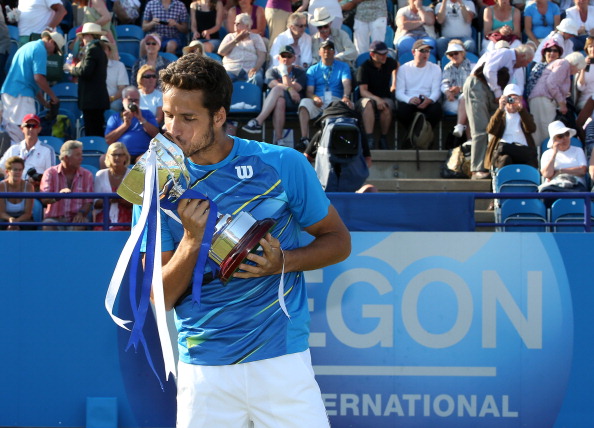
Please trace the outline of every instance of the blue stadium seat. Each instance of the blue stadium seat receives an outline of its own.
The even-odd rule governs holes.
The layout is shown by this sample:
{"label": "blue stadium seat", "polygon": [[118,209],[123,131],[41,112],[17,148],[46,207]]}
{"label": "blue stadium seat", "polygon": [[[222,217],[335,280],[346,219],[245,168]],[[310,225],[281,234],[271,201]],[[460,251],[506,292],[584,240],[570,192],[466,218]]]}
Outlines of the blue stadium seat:
{"label": "blue stadium seat", "polygon": [[[256,85],[245,82],[233,82],[233,91],[230,112],[232,116],[242,115],[247,113],[252,114],[261,112],[263,94],[261,89]],[[240,103],[245,103],[241,109],[236,106]]]}
{"label": "blue stadium seat", "polygon": [[350,37],[351,41],[353,41],[353,31],[350,27],[345,24],[343,24],[341,28],[342,30],[346,32],[349,37]]}
{"label": "blue stadium seat", "polygon": [[164,52],[159,52],[159,56],[160,56],[171,62],[173,62],[177,60],[178,58],[178,56],[172,53]]}
{"label": "blue stadium seat", "polygon": [[362,64],[370,58],[370,56],[369,52],[365,52],[360,54],[359,54],[355,62],[355,68],[359,68]]}
{"label": "blue stadium seat", "polygon": [[85,164],[81,164],[81,168],[82,167],[88,170],[95,176],[99,169],[97,166],[91,164],[87,164],[83,163]]}
{"label": "blue stadium seat", "polygon": [[539,171],[532,166],[519,164],[511,164],[497,170],[495,180],[495,192],[500,193],[517,193],[538,192],[538,187],[541,182],[541,177]]}
{"label": "blue stadium seat", "polygon": [[133,84],[136,80],[136,78],[132,79],[132,69],[135,63],[136,63],[137,57],[129,53],[119,51],[120,60],[124,65],[128,74],[129,79],[131,84]]}
{"label": "blue stadium seat", "polygon": [[61,147],[64,143],[64,141],[62,138],[51,136],[39,136],[39,141],[48,145],[52,147],[57,155],[59,155]]}
{"label": "blue stadium seat", "polygon": [[505,224],[522,224],[523,226],[508,227],[504,226],[502,231],[514,231],[545,232],[547,227],[542,224],[547,222],[546,208],[542,200],[536,199],[509,199],[504,201],[501,207],[501,222]]}
{"label": "blue stadium seat", "polygon": [[144,33],[141,27],[137,25],[127,24],[122,25],[118,25],[115,27],[117,40],[118,51],[132,54],[134,57],[138,58],[140,49],[140,42],[144,37]]}
{"label": "blue stadium seat", "polygon": [[77,139],[83,143],[83,153],[105,154],[108,148],[108,144],[103,136],[82,136]]}
{"label": "blue stadium seat", "polygon": [[15,40],[18,42],[20,37],[19,34],[18,26],[12,25],[7,25],[7,26],[9,32],[9,36],[11,40]]}
{"label": "blue stadium seat", "polygon": [[205,55],[213,59],[222,64],[222,57],[219,55],[215,53],[211,52],[205,52]]}
{"label": "blue stadium seat", "polygon": [[[33,199],[32,220],[32,221],[37,222],[42,222],[43,220],[43,216],[44,210],[43,205],[40,200],[36,199]],[[41,229],[41,227],[37,225],[36,229]]]}
{"label": "blue stadium seat", "polygon": [[52,89],[55,94],[60,100],[60,108],[67,110],[71,112],[75,118],[79,118],[81,116],[81,112],[78,106],[78,84],[69,82],[62,82],[54,85]]}
{"label": "blue stadium seat", "polygon": [[[571,222],[573,223],[580,222],[584,222],[585,214],[585,199],[559,199],[554,202],[551,207],[551,223],[556,223],[552,228],[552,232],[584,232],[584,226],[563,226],[563,223]],[[593,220],[594,207],[591,202],[591,220]]]}
{"label": "blue stadium seat", "polygon": [[386,28],[385,38],[384,41],[386,45],[387,45],[389,49],[395,49],[394,41],[395,33],[393,28],[388,24]]}

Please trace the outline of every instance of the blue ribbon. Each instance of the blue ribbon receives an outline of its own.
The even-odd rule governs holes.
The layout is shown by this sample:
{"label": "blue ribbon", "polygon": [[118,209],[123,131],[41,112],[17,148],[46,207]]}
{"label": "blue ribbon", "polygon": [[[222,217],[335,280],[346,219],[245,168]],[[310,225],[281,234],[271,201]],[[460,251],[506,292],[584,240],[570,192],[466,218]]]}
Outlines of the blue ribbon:
{"label": "blue ribbon", "polygon": [[[206,264],[208,263],[214,275],[219,266],[214,263],[209,263],[208,255],[211,245],[217,220],[218,209],[216,203],[203,194],[193,189],[188,189],[179,197],[178,201],[182,199],[197,199],[208,200],[210,204],[209,213],[202,240],[197,261],[193,272],[192,289],[192,294],[195,304],[200,304],[203,277]],[[162,200],[161,206],[172,211],[177,209],[177,202],[174,203],[167,200]]]}

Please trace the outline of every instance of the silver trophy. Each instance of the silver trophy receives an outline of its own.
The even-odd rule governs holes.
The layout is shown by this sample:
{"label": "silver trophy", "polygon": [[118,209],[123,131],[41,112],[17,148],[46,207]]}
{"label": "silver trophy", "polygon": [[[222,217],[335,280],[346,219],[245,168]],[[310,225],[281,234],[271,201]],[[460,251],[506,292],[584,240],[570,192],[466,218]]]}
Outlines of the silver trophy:
{"label": "silver trophy", "polygon": [[[209,257],[216,262],[220,269],[219,277],[223,282],[227,282],[245,259],[249,253],[258,248],[260,239],[272,228],[275,222],[272,218],[257,220],[247,211],[243,211],[234,216],[217,213],[217,220],[209,252]],[[174,143],[163,135],[159,134],[150,141],[150,149],[155,150],[157,161],[158,191],[159,198],[176,204],[185,191],[195,185],[185,164],[185,157],[181,149]],[[144,153],[140,158],[122,182],[117,192],[122,198],[136,205],[142,205],[148,153]]]}

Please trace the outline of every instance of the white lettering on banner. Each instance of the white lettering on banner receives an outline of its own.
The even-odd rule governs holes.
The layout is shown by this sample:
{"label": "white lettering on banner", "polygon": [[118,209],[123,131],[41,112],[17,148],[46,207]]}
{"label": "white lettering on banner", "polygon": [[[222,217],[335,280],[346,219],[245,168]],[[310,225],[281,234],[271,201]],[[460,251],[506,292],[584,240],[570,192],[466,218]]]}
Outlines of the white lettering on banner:
{"label": "white lettering on banner", "polygon": [[496,271],[485,271],[483,273],[482,344],[483,348],[496,348],[497,326],[497,302],[501,307],[522,339],[528,349],[542,349],[542,335],[543,325],[542,302],[543,297],[542,290],[542,271],[528,271],[526,299],[527,313],[525,318]]}
{"label": "white lettering on banner", "polygon": [[[464,338],[471,326],[473,313],[472,295],[467,285],[461,277],[453,272],[443,269],[429,269],[420,273],[411,280],[405,289],[402,298],[402,316],[405,328],[412,338],[418,343],[429,348],[446,348],[454,345]],[[434,334],[427,331],[422,327],[419,321],[418,306],[419,297],[424,288],[436,281],[447,285],[454,291],[459,308],[454,326],[447,332],[440,334]]]}
{"label": "white lettering on banner", "polygon": [[[408,334],[419,344],[428,348],[447,348],[455,345],[465,338],[472,324],[474,307],[471,291],[464,279],[456,273],[440,268],[426,270],[413,277],[405,287],[402,295],[401,310],[403,324]],[[378,319],[377,325],[372,331],[360,333],[350,330],[343,313],[344,307],[340,304],[350,287],[358,283],[370,284],[382,296],[394,290],[390,282],[381,272],[365,268],[355,268],[342,273],[331,283],[327,296],[326,313],[329,330],[336,338],[346,346],[359,349],[371,348],[377,345],[386,348],[394,346],[394,304],[361,304],[361,318]],[[482,348],[496,348],[497,326],[497,307],[501,308],[528,349],[541,349],[543,332],[543,288],[541,271],[531,271],[527,273],[526,293],[522,300],[526,302],[526,317],[496,271],[483,271],[482,276],[482,314]],[[458,304],[451,306],[452,310],[457,310],[455,322],[448,332],[437,334],[427,331],[421,324],[418,304],[420,296],[425,287],[435,283],[444,284],[452,289]],[[314,333],[310,342],[311,347],[326,347],[326,333]],[[312,312],[314,303],[310,298],[309,305]],[[323,282],[319,275],[316,282]]]}
{"label": "white lettering on banner", "polygon": [[326,310],[328,325],[333,334],[344,344],[353,348],[370,348],[378,344],[382,347],[392,347],[394,343],[393,327],[394,309],[392,305],[362,305],[362,317],[379,319],[378,325],[373,331],[364,334],[353,332],[345,323],[342,313],[342,305],[336,304],[343,301],[344,294],[350,286],[358,282],[363,282],[372,285],[381,296],[393,290],[392,286],[385,276],[374,270],[362,268],[345,271],[335,279],[328,293]]}
{"label": "white lettering on banner", "polygon": [[387,417],[396,416],[400,417],[431,416],[445,417],[508,418],[519,418],[519,412],[510,410],[509,395],[496,396],[492,395],[479,396],[474,394],[453,396],[448,394],[440,394],[434,397],[429,394],[391,394],[387,396],[380,394],[356,394],[344,393],[338,394],[324,393],[322,395],[325,407],[329,416],[380,416]]}

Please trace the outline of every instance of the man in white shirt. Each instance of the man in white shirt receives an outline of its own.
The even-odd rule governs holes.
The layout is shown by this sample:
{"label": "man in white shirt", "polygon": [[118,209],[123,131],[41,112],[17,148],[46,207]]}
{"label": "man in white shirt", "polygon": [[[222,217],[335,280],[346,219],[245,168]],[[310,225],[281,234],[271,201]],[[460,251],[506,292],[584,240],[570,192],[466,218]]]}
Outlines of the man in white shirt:
{"label": "man in white shirt", "polygon": [[498,107],[498,100],[502,95],[502,90],[510,81],[515,69],[527,66],[532,60],[534,56],[534,51],[531,46],[521,45],[514,49],[497,49],[486,53],[481,57],[465,83],[463,89],[465,103],[472,139],[471,163],[472,179],[483,179],[491,177],[483,165],[488,142],[487,126],[490,119]]}
{"label": "man in white shirt", "polygon": [[20,40],[21,45],[29,41],[31,34],[41,34],[45,29],[53,33],[65,16],[67,12],[60,0],[19,0],[18,8],[21,12],[20,18],[18,24]]}
{"label": "man in white shirt", "polygon": [[473,2],[466,0],[444,0],[436,6],[436,20],[441,26],[441,37],[437,41],[437,54],[439,58],[442,58],[446,52],[449,41],[453,39],[459,39],[463,41],[466,52],[477,53],[477,47],[472,35],[471,23],[477,13]]}
{"label": "man in white shirt", "polygon": [[25,166],[23,176],[24,179],[28,178],[28,172],[30,168],[35,168],[37,173],[43,174],[46,169],[56,164],[56,158],[54,149],[48,145],[39,141],[38,137],[41,130],[41,122],[38,116],[33,114],[29,114],[25,116],[21,125],[25,137],[23,141],[8,148],[0,160],[0,170],[4,171],[6,161],[13,156],[18,156],[25,160]]}
{"label": "man in white shirt", "polygon": [[440,89],[441,79],[441,70],[439,66],[428,61],[432,47],[422,39],[415,42],[412,49],[413,59],[400,67],[397,74],[396,97],[398,102],[397,111],[398,121],[402,124],[411,124],[416,113],[422,112],[433,128],[437,125],[442,115],[442,108],[439,102],[441,95]]}
{"label": "man in white shirt", "polygon": [[296,12],[290,15],[287,24],[287,30],[279,34],[273,42],[269,54],[271,59],[270,66],[279,66],[278,55],[281,48],[287,45],[291,45],[295,53],[296,58],[295,65],[306,69],[312,62],[312,39],[310,35],[304,32],[307,25],[307,18],[305,14],[300,12]]}

